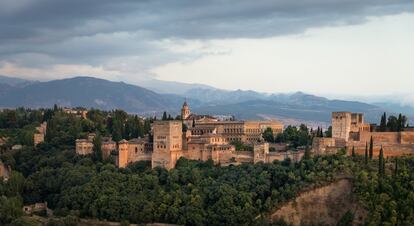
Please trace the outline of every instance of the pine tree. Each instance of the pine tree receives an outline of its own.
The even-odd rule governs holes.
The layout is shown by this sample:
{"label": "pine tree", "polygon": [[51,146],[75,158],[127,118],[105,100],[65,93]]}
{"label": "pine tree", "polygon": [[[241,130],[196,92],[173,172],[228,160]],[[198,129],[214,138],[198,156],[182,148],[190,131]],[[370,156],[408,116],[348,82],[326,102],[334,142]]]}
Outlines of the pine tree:
{"label": "pine tree", "polygon": [[373,142],[373,138],[372,135],[370,141],[369,156],[370,160],[374,159],[373,158],[373,147],[374,149],[373,144],[374,146]]}
{"label": "pine tree", "polygon": [[352,157],[355,157],[356,156],[355,151],[355,146],[353,146],[352,149]]}
{"label": "pine tree", "polygon": [[365,154],[365,163],[367,166],[368,162],[368,143],[366,143]]}

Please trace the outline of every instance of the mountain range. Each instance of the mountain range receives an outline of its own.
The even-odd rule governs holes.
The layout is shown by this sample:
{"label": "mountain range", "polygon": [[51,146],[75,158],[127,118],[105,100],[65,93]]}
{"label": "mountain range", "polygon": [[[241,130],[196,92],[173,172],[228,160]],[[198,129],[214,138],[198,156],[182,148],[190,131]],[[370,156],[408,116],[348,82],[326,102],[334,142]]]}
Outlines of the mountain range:
{"label": "mountain range", "polygon": [[[286,124],[294,124],[305,123],[311,126],[323,125],[328,126],[330,122],[330,116],[332,111],[342,111],[361,112],[365,113],[367,122],[377,122],[383,112],[395,113],[392,108],[386,108],[393,105],[384,103],[380,105],[369,104],[355,101],[333,100],[300,92],[288,94],[269,94],[252,91],[237,90],[233,91],[218,89],[210,86],[199,84],[189,84],[156,80],[143,82],[138,85],[133,85],[122,82],[116,82],[90,77],[80,77],[42,82],[11,78],[4,76],[0,76],[0,108],[12,108],[21,106],[34,108],[49,107],[56,105],[70,107],[90,107],[108,110],[119,108],[131,113],[146,115],[160,115],[164,110],[174,115],[178,113],[185,98],[189,103],[192,111],[201,114],[224,115],[233,115],[239,119],[277,119]],[[410,119],[411,108],[405,108],[408,113],[404,112]]]}

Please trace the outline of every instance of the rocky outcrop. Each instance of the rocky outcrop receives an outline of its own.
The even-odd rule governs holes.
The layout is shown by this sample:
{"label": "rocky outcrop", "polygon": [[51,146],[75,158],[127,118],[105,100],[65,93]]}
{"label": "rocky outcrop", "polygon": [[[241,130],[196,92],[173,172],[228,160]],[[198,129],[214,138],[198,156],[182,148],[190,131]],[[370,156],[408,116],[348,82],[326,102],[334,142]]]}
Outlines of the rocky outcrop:
{"label": "rocky outcrop", "polygon": [[349,211],[354,214],[354,224],[358,225],[363,223],[365,212],[365,210],[358,205],[352,192],[352,182],[348,179],[341,179],[341,180],[334,182],[329,185],[325,186],[301,193],[295,200],[288,202],[271,215],[271,220],[276,220],[281,219],[294,225],[317,225],[321,224],[326,225],[336,225],[345,213]]}

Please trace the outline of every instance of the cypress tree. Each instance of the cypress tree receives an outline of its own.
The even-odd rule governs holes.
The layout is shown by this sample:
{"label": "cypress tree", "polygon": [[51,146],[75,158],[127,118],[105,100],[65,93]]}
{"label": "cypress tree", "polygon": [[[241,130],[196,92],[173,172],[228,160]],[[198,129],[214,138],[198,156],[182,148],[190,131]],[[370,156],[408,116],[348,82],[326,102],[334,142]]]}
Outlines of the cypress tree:
{"label": "cypress tree", "polygon": [[102,142],[100,134],[97,134],[94,139],[93,142],[93,154],[92,158],[96,161],[102,161],[103,157],[102,154],[102,150],[101,148]]}
{"label": "cypress tree", "polygon": [[365,155],[365,164],[369,163],[368,162],[368,144],[366,141]]}
{"label": "cypress tree", "polygon": [[385,169],[384,165],[383,150],[382,145],[380,150],[379,157],[379,166],[378,164],[379,177],[383,178],[384,176],[384,167]]}
{"label": "cypress tree", "polygon": [[398,117],[397,123],[398,121],[397,130],[398,132],[402,131],[403,127],[404,129],[404,124],[402,114],[400,113]]}
{"label": "cypress tree", "polygon": [[195,119],[193,117],[192,127],[194,128],[196,124]]}
{"label": "cypress tree", "polygon": [[374,159],[373,158],[373,144],[374,146],[373,142],[373,138],[372,135],[370,141],[369,156],[370,160]]}
{"label": "cypress tree", "polygon": [[355,151],[355,147],[353,145],[352,150],[352,157],[355,157],[356,156]]}
{"label": "cypress tree", "polygon": [[168,120],[167,113],[164,111],[162,118],[163,122],[164,121]]}
{"label": "cypress tree", "polygon": [[309,150],[309,145],[307,142],[305,150],[304,157],[305,160],[309,160],[311,157],[310,148]]}
{"label": "cypress tree", "polygon": [[398,172],[398,158],[395,159],[394,175],[395,176],[397,176]]}
{"label": "cypress tree", "polygon": [[381,118],[380,127],[381,132],[385,132],[387,127],[387,123],[386,114],[385,111]]}

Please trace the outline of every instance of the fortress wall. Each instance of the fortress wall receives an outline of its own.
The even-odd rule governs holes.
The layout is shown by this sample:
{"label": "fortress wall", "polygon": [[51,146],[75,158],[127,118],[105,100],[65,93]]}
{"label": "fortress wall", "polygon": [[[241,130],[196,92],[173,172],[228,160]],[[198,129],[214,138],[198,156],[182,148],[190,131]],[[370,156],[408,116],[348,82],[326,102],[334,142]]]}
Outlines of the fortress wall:
{"label": "fortress wall", "polygon": [[[393,157],[409,155],[413,155],[414,153],[414,145],[382,145],[383,149],[384,157]],[[365,155],[365,145],[363,146],[355,146],[355,153],[358,155]],[[378,157],[381,147],[380,145],[374,145],[373,152],[374,157]],[[348,148],[348,154],[351,155],[352,151],[352,146]]]}
{"label": "fortress wall", "polygon": [[316,137],[313,139],[312,146],[312,150],[313,150],[316,155],[317,153],[317,155],[326,153],[328,147],[335,147],[335,139],[333,138],[326,138]]}
{"label": "fortress wall", "polygon": [[253,152],[245,151],[237,151],[231,156],[235,158],[237,162],[242,163],[253,163],[254,159],[254,154]]}
{"label": "fortress wall", "polygon": [[414,131],[404,131],[406,132],[401,132],[401,144],[414,144]]}
{"label": "fortress wall", "polygon": [[300,161],[302,158],[304,154],[303,150],[298,152],[282,152],[276,153],[272,152],[267,155],[267,162],[270,163],[271,163],[276,160],[281,161],[285,160],[285,159],[289,158],[293,161]]}
{"label": "fortress wall", "polygon": [[183,151],[183,156],[188,159],[193,160],[202,160],[202,152],[201,145],[199,148],[195,148],[195,149],[190,148],[189,150],[185,151]]}
{"label": "fortress wall", "polygon": [[366,142],[370,142],[371,136],[372,136],[374,143],[389,144],[400,144],[400,137],[401,137],[400,133],[396,132],[361,132],[360,135],[360,142],[364,143],[365,144]]}
{"label": "fortress wall", "polygon": [[270,154],[268,155],[267,156],[267,162],[271,163],[276,160],[281,161],[285,160],[286,157],[287,159],[287,155],[285,154]]}
{"label": "fortress wall", "polygon": [[240,156],[253,157],[254,153],[250,151],[236,151],[236,155]]}
{"label": "fortress wall", "polygon": [[152,152],[139,152],[136,154],[132,154],[132,155],[130,154],[128,158],[128,162],[146,161],[151,161],[152,159]]}

